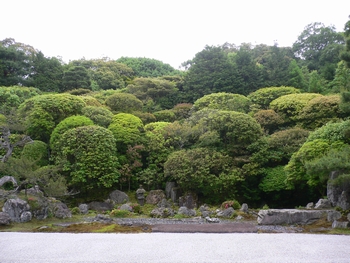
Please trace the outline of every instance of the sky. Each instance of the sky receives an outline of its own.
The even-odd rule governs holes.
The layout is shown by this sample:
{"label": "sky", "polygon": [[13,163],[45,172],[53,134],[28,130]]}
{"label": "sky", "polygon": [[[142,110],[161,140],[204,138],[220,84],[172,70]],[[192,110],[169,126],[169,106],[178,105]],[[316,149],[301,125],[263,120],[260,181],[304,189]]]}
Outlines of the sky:
{"label": "sky", "polygon": [[349,20],[350,10],[350,0],[342,0],[325,1],[317,0],[296,0],[292,1],[274,0],[217,0],[213,1],[203,0],[100,0],[0,0],[0,40],[7,38],[13,38],[18,42],[30,45],[39,50],[47,57],[61,57],[64,62],[81,58],[90,59],[106,57],[117,59],[121,57],[145,57],[159,60],[177,68],[184,62],[191,59],[207,45],[221,45],[226,42],[238,45],[244,43],[273,45],[276,41],[280,47],[292,45],[307,25],[314,22],[322,22],[327,26],[334,25],[339,33],[343,31],[345,23]]}

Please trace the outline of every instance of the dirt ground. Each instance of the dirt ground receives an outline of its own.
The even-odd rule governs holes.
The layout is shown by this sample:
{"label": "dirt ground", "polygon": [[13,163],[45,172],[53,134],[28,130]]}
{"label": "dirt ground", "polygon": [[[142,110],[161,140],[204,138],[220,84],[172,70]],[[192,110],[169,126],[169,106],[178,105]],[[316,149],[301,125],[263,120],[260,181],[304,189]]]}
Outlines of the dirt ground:
{"label": "dirt ground", "polygon": [[152,226],[152,232],[180,233],[257,233],[258,231],[256,224],[243,222],[227,223],[223,224],[219,223],[205,224],[157,224]]}

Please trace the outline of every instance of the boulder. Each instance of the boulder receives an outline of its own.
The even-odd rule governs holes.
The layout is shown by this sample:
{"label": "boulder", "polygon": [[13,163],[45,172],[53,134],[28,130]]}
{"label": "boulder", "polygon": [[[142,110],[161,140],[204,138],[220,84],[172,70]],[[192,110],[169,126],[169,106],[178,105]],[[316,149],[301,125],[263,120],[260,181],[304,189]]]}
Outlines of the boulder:
{"label": "boulder", "polygon": [[131,212],[133,211],[133,208],[128,204],[123,204],[122,206],[121,204],[120,210],[123,210]]}
{"label": "boulder", "polygon": [[30,208],[29,204],[25,201],[21,199],[17,198],[13,199],[8,199],[5,203],[2,209],[2,211],[8,214],[13,222],[28,222],[26,221],[21,221],[24,220],[29,219],[28,215],[26,214],[25,216],[21,217],[22,214],[26,212],[30,212]]}
{"label": "boulder", "polygon": [[166,199],[162,199],[157,205],[159,207],[167,208],[171,208],[172,207],[171,203],[169,203]]}
{"label": "boulder", "polygon": [[309,224],[314,222],[322,218],[327,217],[329,211],[325,210],[309,210],[287,209],[270,209],[268,210],[260,210],[258,214],[258,218],[257,220],[258,224],[263,225],[281,225],[288,224],[286,225],[295,224]]}
{"label": "boulder", "polygon": [[50,203],[50,210],[51,210],[54,217],[61,219],[68,218],[72,217],[71,211],[69,209],[66,204],[63,203],[59,201],[55,201],[57,202]]}
{"label": "boulder", "polygon": [[20,217],[20,221],[21,223],[28,222],[32,220],[32,213],[30,211],[26,211],[22,213]]}
{"label": "boulder", "polygon": [[179,208],[178,213],[179,214],[186,215],[184,216],[192,217],[196,215],[196,211],[193,209],[188,208],[188,207],[183,206]]}
{"label": "boulder", "polygon": [[340,207],[344,210],[346,210],[350,209],[350,188],[348,184],[344,184],[338,185],[333,183],[333,180],[337,178],[342,173],[338,171],[331,171],[329,179],[327,185],[327,198],[329,199],[333,207]]}
{"label": "boulder", "polygon": [[192,193],[188,193],[185,195],[180,197],[179,200],[179,206],[181,207],[183,206],[188,208],[191,209],[197,208],[197,203],[198,199],[197,195],[196,195]]}
{"label": "boulder", "polygon": [[108,211],[113,209],[113,205],[110,203],[104,202],[100,202],[94,201],[88,204],[88,206],[89,210],[102,211]]}
{"label": "boulder", "polygon": [[30,206],[33,217],[39,220],[42,220],[47,218],[49,214],[49,203],[48,199],[42,196],[41,197],[33,199],[34,200],[29,201]]}
{"label": "boulder", "polygon": [[318,199],[320,200],[316,203],[315,208],[316,209],[328,209],[332,207],[332,206],[331,202],[327,199]]}
{"label": "boulder", "polygon": [[11,223],[11,219],[8,213],[2,212],[0,212],[0,225],[9,225]]}
{"label": "boulder", "polygon": [[147,196],[146,198],[146,202],[147,204],[151,204],[155,205],[159,203],[161,200],[166,198],[166,197],[163,190],[151,190]]}
{"label": "boulder", "polygon": [[165,218],[174,216],[175,213],[173,209],[171,208],[162,207],[158,207],[154,209],[150,212],[151,217],[158,218]]}
{"label": "boulder", "polygon": [[344,222],[334,221],[332,224],[332,228],[349,228],[350,226],[350,222],[346,221]]}
{"label": "boulder", "polygon": [[123,204],[129,202],[129,198],[127,194],[126,193],[119,190],[115,190],[109,194],[109,198],[112,202],[114,204]]}
{"label": "boulder", "polygon": [[230,207],[226,209],[217,213],[217,217],[231,218],[235,211],[234,210],[232,207]]}
{"label": "boulder", "polygon": [[167,199],[171,198],[171,194],[172,188],[176,187],[176,186],[175,182],[166,182],[165,192],[166,196]]}
{"label": "boulder", "polygon": [[211,217],[209,216],[213,213],[210,210],[209,205],[208,207],[205,203],[204,205],[200,206],[199,211],[200,209],[201,215],[204,218]]}
{"label": "boulder", "polygon": [[80,204],[79,207],[78,207],[81,214],[87,214],[89,209],[87,204]]}
{"label": "boulder", "polygon": [[348,213],[347,216],[348,221],[350,221],[350,213]]}
{"label": "boulder", "polygon": [[314,208],[314,204],[315,203],[311,202],[306,205],[306,209],[313,209]]}
{"label": "boulder", "polygon": [[248,205],[245,203],[243,203],[240,209],[240,211],[244,212],[245,213],[249,212],[248,211]]}
{"label": "boulder", "polygon": [[341,218],[342,216],[342,214],[338,211],[333,210],[329,211],[327,215],[327,219],[329,222],[333,222]]}
{"label": "boulder", "polygon": [[182,193],[180,189],[181,188],[176,187],[173,187],[170,192],[170,198],[172,201],[173,202],[177,204],[178,204],[179,200],[179,196],[180,197]]}

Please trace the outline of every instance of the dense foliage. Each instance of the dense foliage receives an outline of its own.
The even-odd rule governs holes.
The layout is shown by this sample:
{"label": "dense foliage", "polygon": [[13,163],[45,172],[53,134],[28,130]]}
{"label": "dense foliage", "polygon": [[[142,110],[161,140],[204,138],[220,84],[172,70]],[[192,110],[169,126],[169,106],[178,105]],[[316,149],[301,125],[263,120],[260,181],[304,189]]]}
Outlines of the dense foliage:
{"label": "dense foliage", "polygon": [[304,205],[325,195],[330,172],[341,171],[339,179],[329,182],[348,187],[349,183],[350,114],[349,21],[345,25],[344,34],[320,23],[314,23],[306,26],[292,47],[279,47],[277,43],[272,46],[243,43],[238,46],[227,43],[220,46],[207,46],[183,64],[183,70],[176,70],[169,65],[155,59],[122,57],[116,61],[108,58],[75,60],[65,64],[57,58],[49,58],[31,46],[8,39],[0,41],[0,153],[1,157],[0,176],[12,175],[25,185],[37,184],[51,195],[58,196],[68,190],[78,192],[84,198],[105,199],[104,193],[114,188],[135,190],[141,182],[148,189],[164,188],[166,181],[174,181],[183,192],[190,191],[198,194],[201,202],[216,203],[234,199],[254,206],[289,207]]}

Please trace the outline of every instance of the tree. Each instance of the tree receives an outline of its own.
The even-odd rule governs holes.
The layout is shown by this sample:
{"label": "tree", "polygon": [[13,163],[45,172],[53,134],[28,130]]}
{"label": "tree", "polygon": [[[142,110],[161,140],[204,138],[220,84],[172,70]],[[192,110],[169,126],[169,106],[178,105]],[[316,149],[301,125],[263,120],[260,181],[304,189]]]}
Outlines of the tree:
{"label": "tree", "polygon": [[54,149],[56,148],[55,144],[59,143],[59,138],[67,131],[74,128],[82,126],[87,126],[94,125],[93,121],[87,117],[83,116],[70,116],[60,122],[55,128],[52,132],[50,138],[50,146],[53,150]]}
{"label": "tree", "polygon": [[138,99],[135,95],[126,93],[116,93],[106,98],[105,104],[114,112],[118,112],[131,113],[135,111],[141,111],[143,105],[142,101]]}
{"label": "tree", "polygon": [[344,41],[342,34],[335,31],[335,26],[330,26],[326,27],[325,25],[319,22],[318,22],[307,25],[304,30],[299,36],[297,41],[293,45],[293,50],[296,56],[300,58],[301,65],[306,65],[310,71],[316,70],[322,72],[322,76],[330,81],[333,77],[335,75],[331,73],[332,77],[328,76],[327,68],[328,68],[330,64],[333,64],[333,69],[330,70],[335,70],[336,65],[339,61],[339,54],[342,48]]}
{"label": "tree", "polygon": [[346,67],[346,65],[345,61],[340,61],[337,66],[335,76],[332,82],[330,82],[329,86],[331,87],[333,92],[338,93],[350,91],[350,68]]}
{"label": "tree", "polygon": [[82,114],[90,119],[97,125],[107,128],[110,124],[114,116],[112,112],[106,108],[102,107],[91,106],[87,106],[82,109]]}
{"label": "tree", "polygon": [[75,89],[79,88],[83,88],[90,89],[91,81],[91,79],[87,69],[82,66],[74,66],[69,68],[63,72],[62,85],[62,90],[60,91],[66,91]]}
{"label": "tree", "polygon": [[158,78],[135,78],[132,83],[127,86],[127,92],[134,95],[146,105],[149,103],[155,103],[152,110],[159,109],[169,109],[173,107],[175,102],[171,101],[171,96],[177,93],[176,83],[170,81]]}
{"label": "tree", "polygon": [[32,80],[31,85],[32,85],[42,91],[49,92],[57,92],[61,90],[61,85],[63,74],[63,69],[62,62],[58,59],[54,57],[50,58],[46,58],[40,50],[35,56],[33,60],[32,76]]}
{"label": "tree", "polygon": [[230,62],[227,53],[225,53],[221,47],[206,46],[204,50],[196,54],[193,60],[187,62],[190,66],[184,80],[184,91],[187,95],[187,102],[192,103],[205,95],[220,92],[225,92],[240,93],[234,91],[240,87],[235,86],[235,70],[234,64]]}
{"label": "tree", "polygon": [[28,99],[19,106],[19,112],[26,122],[26,132],[34,139],[43,141],[48,143],[51,134],[56,125],[61,121],[69,116],[81,114],[82,109],[85,105],[84,101],[77,96],[66,94],[48,94],[44,95],[41,95]]}
{"label": "tree", "polygon": [[[207,198],[211,196],[211,201],[215,200],[216,201],[226,198],[235,198],[237,184],[242,180],[239,174],[239,169],[232,166],[232,159],[228,156],[218,152],[204,148],[196,148],[196,149],[176,151],[170,155],[164,166],[165,176],[176,181],[180,188],[184,191],[192,191]],[[223,193],[225,193],[225,198],[221,197]]]}
{"label": "tree", "polygon": [[308,84],[305,79],[305,77],[301,69],[298,65],[295,59],[294,59],[290,61],[288,72],[289,70],[289,76],[288,85],[298,88],[305,91],[307,90]]}
{"label": "tree", "polygon": [[111,131],[99,126],[81,126],[67,131],[61,136],[57,144],[55,160],[56,165],[61,165],[69,186],[73,188],[88,192],[89,191],[99,189],[114,187],[118,181],[120,174],[118,170],[119,166],[118,158],[116,156],[116,141]]}
{"label": "tree", "polygon": [[286,124],[292,125],[295,123],[296,119],[301,112],[304,107],[308,104],[308,102],[314,98],[322,95],[314,93],[303,93],[299,94],[290,94],[282,96],[274,100],[270,103],[270,108],[282,116]]}
{"label": "tree", "polygon": [[258,122],[267,134],[270,134],[274,132],[281,127],[281,126],[284,122],[283,118],[273,110],[259,110],[253,115],[254,119]]}
{"label": "tree", "polygon": [[0,86],[27,85],[27,83],[30,83],[32,73],[31,69],[33,66],[33,59],[37,51],[31,46],[20,43],[11,38],[6,38],[0,42]]}
{"label": "tree", "polygon": [[282,96],[290,94],[295,94],[300,93],[300,90],[296,88],[292,87],[287,87],[284,86],[280,87],[271,87],[261,88],[251,93],[247,96],[251,101],[254,104],[258,105],[257,108],[266,109],[268,109],[272,101]]}
{"label": "tree", "polygon": [[345,25],[344,28],[344,32],[345,42],[346,46],[344,51],[341,54],[341,58],[346,64],[349,69],[350,67],[350,20],[348,20]]}
{"label": "tree", "polygon": [[330,96],[319,96],[314,98],[307,103],[296,118],[299,124],[301,122],[301,126],[308,129],[313,130],[322,126],[329,122],[333,121],[334,122],[339,120],[345,115],[340,108],[341,97],[338,95],[332,95]]}
{"label": "tree", "polygon": [[218,93],[214,93],[207,95],[203,96],[194,102],[192,111],[198,111],[204,108],[208,108],[215,109],[233,111],[248,113],[249,111],[249,107],[251,103],[250,99],[249,99],[243,95],[222,92]]}
{"label": "tree", "polygon": [[193,127],[193,132],[196,136],[199,143],[204,139],[213,143],[212,147],[218,147],[227,151],[233,156],[244,155],[246,150],[246,147],[258,139],[262,134],[262,129],[255,119],[247,114],[238,112],[213,110],[206,108],[193,114],[188,120],[189,124]]}
{"label": "tree", "polygon": [[119,113],[114,116],[111,123],[108,128],[114,136],[116,143],[117,148],[120,153],[124,153],[127,151],[128,145],[134,146],[140,143],[142,138],[143,124],[140,118],[139,118],[134,115],[126,113]]}
{"label": "tree", "polygon": [[182,75],[181,71],[175,69],[168,64],[162,62],[158,60],[147,58],[142,58],[120,57],[116,62],[124,64],[131,68],[135,73],[136,77],[143,77],[147,78],[148,77],[152,78],[164,76],[168,75],[169,76],[178,75]]}

